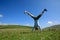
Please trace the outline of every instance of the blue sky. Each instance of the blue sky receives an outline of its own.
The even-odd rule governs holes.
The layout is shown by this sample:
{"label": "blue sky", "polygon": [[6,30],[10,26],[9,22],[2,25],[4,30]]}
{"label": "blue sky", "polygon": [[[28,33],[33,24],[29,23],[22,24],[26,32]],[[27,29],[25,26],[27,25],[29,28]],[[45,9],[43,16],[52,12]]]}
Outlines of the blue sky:
{"label": "blue sky", "polygon": [[28,25],[33,26],[34,24],[34,20],[29,16],[25,14],[24,13],[25,9],[26,10],[30,12],[34,15],[36,16],[40,14],[45,7],[48,11],[44,13],[42,17],[39,19],[38,23],[41,27],[42,28],[53,25],[58,24],[60,24],[60,17],[59,19],[60,15],[60,0],[0,0],[0,24],[15,24],[24,25]]}

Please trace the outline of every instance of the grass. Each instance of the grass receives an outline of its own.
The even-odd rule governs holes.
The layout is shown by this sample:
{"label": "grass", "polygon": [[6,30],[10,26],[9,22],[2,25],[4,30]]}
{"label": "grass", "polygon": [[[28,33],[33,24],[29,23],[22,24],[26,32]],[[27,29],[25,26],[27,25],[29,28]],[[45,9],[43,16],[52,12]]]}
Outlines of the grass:
{"label": "grass", "polygon": [[[5,27],[7,28],[1,28],[0,31],[0,40],[60,40],[60,31],[54,31],[50,30],[52,31],[48,30],[45,31],[45,29],[41,31],[42,32],[36,31],[32,32],[31,29],[31,27],[25,27],[27,28],[24,27],[12,28],[13,26],[10,28]],[[17,27],[17,26],[16,25],[16,27]]]}

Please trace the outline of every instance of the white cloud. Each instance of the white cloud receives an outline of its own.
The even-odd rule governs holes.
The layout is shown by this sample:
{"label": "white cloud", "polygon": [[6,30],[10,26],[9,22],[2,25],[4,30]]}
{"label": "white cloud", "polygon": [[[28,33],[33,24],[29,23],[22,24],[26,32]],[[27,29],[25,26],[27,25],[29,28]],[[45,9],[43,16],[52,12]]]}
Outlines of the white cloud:
{"label": "white cloud", "polygon": [[0,17],[3,17],[2,13],[1,15],[0,13]]}
{"label": "white cloud", "polygon": [[29,24],[25,24],[25,26],[31,26]]}
{"label": "white cloud", "polygon": [[50,26],[55,25],[55,22],[51,21],[48,21],[46,25],[47,27]]}
{"label": "white cloud", "polygon": [[48,21],[47,24],[54,24],[54,22],[50,21]]}
{"label": "white cloud", "polygon": [[18,24],[9,24],[0,22],[0,25],[20,25]]}
{"label": "white cloud", "polygon": [[[47,21],[47,22],[44,22],[40,24],[40,22],[38,21],[38,25],[40,26],[40,28],[46,28],[46,27],[49,27],[54,25],[57,25],[60,24],[60,22],[56,20],[55,21]],[[39,25],[40,24],[40,25]]]}
{"label": "white cloud", "polygon": [[47,24],[50,25],[56,25],[60,24],[58,21],[48,21]]}

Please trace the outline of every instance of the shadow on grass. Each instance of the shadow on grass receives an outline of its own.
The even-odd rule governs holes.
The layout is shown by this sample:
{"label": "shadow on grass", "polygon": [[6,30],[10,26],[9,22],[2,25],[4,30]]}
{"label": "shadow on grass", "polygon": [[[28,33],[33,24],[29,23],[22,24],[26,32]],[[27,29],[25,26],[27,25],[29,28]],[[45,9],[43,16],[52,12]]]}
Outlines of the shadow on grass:
{"label": "shadow on grass", "polygon": [[42,33],[39,31],[31,31],[29,32],[20,32],[20,34],[26,34],[37,33]]}
{"label": "shadow on grass", "polygon": [[29,34],[33,32],[31,32],[20,32],[20,34]]}

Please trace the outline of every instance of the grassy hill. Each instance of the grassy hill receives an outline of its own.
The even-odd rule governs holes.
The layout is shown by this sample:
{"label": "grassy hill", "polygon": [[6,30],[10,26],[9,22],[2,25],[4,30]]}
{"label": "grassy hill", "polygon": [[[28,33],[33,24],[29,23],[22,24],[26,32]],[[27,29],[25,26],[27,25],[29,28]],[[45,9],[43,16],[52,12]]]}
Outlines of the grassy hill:
{"label": "grassy hill", "polygon": [[60,25],[55,25],[53,26],[42,29],[45,31],[60,31]]}
{"label": "grassy hill", "polygon": [[[0,40],[60,40],[60,29],[60,25],[57,25],[46,28],[41,31],[36,31],[32,32],[31,27],[27,26],[14,25],[10,25],[6,26],[7,25],[3,26],[5,25],[0,25]],[[59,29],[59,30],[56,31],[55,29]]]}
{"label": "grassy hill", "polygon": [[19,28],[31,28],[31,26],[27,26],[17,25],[0,25],[0,29],[8,29]]}

